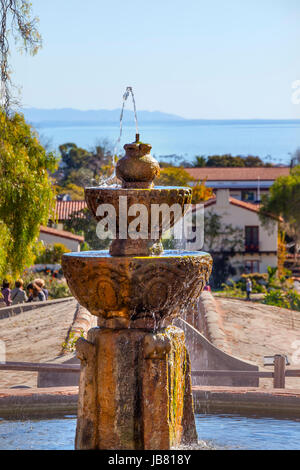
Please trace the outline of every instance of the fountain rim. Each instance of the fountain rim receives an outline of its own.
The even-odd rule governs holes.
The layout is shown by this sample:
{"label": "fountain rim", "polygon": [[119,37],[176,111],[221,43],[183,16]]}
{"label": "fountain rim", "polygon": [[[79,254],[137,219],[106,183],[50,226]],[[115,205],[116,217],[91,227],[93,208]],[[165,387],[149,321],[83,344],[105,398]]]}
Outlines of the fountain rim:
{"label": "fountain rim", "polygon": [[123,188],[120,186],[88,186],[83,189],[86,191],[118,191],[124,192],[135,191],[168,191],[173,190],[177,191],[179,190],[183,190],[187,192],[191,192],[193,188],[182,186],[155,186],[151,188]]}
{"label": "fountain rim", "polygon": [[192,251],[170,250],[166,250],[159,255],[143,256],[134,255],[124,256],[113,256],[109,254],[109,250],[90,250],[92,251],[72,252],[63,254],[63,257],[83,259],[108,259],[115,260],[119,259],[122,260],[129,259],[127,260],[138,259],[146,259],[150,260],[159,259],[177,258],[181,260],[183,259],[198,258],[206,258],[211,259],[211,255],[207,252],[203,251]]}

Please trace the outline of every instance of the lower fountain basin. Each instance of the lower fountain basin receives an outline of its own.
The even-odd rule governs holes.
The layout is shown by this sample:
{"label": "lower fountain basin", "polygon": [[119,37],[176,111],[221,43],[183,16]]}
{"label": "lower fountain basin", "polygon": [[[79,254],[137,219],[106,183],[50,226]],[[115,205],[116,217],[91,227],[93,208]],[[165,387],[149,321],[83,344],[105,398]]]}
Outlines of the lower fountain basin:
{"label": "lower fountain basin", "polygon": [[111,257],[107,251],[95,251],[64,254],[62,261],[63,271],[71,291],[78,302],[99,318],[98,325],[110,328],[157,328],[176,317],[191,304],[196,301],[208,280],[211,272],[212,264],[212,258],[208,253],[200,252],[181,252],[170,250],[159,256],[145,257],[136,256],[126,257]]}

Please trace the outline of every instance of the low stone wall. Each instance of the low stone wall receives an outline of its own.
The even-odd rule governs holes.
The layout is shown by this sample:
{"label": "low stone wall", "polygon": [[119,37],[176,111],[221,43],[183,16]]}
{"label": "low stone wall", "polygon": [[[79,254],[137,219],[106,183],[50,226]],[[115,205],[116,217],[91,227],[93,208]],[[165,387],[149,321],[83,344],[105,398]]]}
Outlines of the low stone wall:
{"label": "low stone wall", "polygon": [[239,413],[244,414],[257,412],[261,415],[273,417],[277,416],[282,417],[290,415],[294,417],[300,417],[300,390],[275,389],[269,390],[264,390],[260,388],[247,388],[215,387],[196,387],[193,387],[193,396],[195,413]]}
{"label": "low stone wall", "polygon": [[224,330],[222,320],[222,312],[213,295],[208,291],[203,291],[200,296],[198,303],[188,313],[186,319],[195,329],[199,331],[212,343],[217,347],[228,353],[231,353]]}
{"label": "low stone wall", "polygon": [[[70,343],[82,335],[85,336],[89,329],[96,326],[97,318],[89,313],[87,310],[78,303],[74,314],[74,318],[66,337],[65,344],[60,356],[51,361],[51,363],[70,364],[80,364],[79,358],[77,359],[75,350],[72,352],[67,348],[71,346]],[[44,372],[38,372],[37,386],[41,388],[67,386],[75,386],[79,384],[79,380],[80,372],[76,373]]]}
{"label": "low stone wall", "polygon": [[68,298],[57,299],[40,302],[30,302],[21,304],[17,304],[12,306],[0,308],[0,320],[6,318],[14,316],[30,310],[39,309],[53,305],[62,303],[67,302],[74,299],[72,298],[74,297],[66,297]]}
{"label": "low stone wall", "polygon": [[22,419],[35,416],[40,417],[50,417],[68,414],[77,414],[78,387],[54,387],[56,388],[36,389],[0,389],[0,417],[5,418],[9,418]]}
{"label": "low stone wall", "polygon": [[[193,396],[195,413],[238,413],[242,414],[255,413],[271,417],[278,416],[282,417],[292,415],[294,418],[300,416],[300,394],[299,390],[291,390],[273,389],[268,391],[256,388],[234,387],[219,387],[193,386]],[[54,387],[43,389],[0,389],[0,417],[5,418],[26,419],[34,416],[39,417],[50,418],[56,416],[62,416],[66,414],[77,415],[78,387]]]}
{"label": "low stone wall", "polygon": [[[185,334],[185,339],[188,351],[190,355],[192,370],[229,370],[248,371],[258,371],[259,369],[257,365],[244,361],[225,352],[213,344],[195,328],[183,319],[177,318],[175,321],[176,326],[184,330]],[[219,385],[236,386],[259,387],[259,378],[235,377],[192,377],[193,385]]]}

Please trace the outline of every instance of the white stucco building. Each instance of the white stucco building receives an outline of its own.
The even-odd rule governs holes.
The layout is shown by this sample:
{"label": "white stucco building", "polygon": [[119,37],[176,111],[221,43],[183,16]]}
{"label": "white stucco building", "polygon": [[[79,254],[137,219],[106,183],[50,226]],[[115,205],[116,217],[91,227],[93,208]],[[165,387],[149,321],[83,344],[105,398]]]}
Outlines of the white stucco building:
{"label": "white stucco building", "polygon": [[76,235],[70,232],[49,227],[41,226],[40,229],[39,241],[43,242],[45,246],[50,245],[57,243],[61,243],[65,245],[70,251],[75,252],[80,251],[80,245],[84,240],[83,236]]}
{"label": "white stucco building", "polygon": [[[237,271],[236,279],[240,274],[257,272],[262,273],[267,272],[267,266],[277,267],[278,220],[270,216],[270,223],[268,228],[264,227],[261,222],[258,215],[259,207],[257,204],[253,204],[239,200],[230,196],[230,189],[217,189],[216,196],[205,203],[204,208],[206,217],[211,213],[215,213],[221,216],[221,223],[225,225],[231,225],[240,229],[242,234],[241,246],[230,260],[231,265],[235,267]],[[214,246],[214,253],[222,252],[222,241],[220,241],[218,246]],[[208,249],[205,241],[203,250]]]}

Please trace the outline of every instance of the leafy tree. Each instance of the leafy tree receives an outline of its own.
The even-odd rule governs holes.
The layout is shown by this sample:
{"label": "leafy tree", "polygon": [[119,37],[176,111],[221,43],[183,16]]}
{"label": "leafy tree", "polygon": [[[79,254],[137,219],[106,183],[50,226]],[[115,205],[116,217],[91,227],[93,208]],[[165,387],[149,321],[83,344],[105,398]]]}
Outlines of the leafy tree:
{"label": "leafy tree", "polygon": [[227,154],[223,155],[218,155],[208,156],[206,166],[209,167],[244,167],[245,165],[244,160],[242,157],[238,156],[234,157],[230,154]]}
{"label": "leafy tree", "polygon": [[203,202],[209,199],[213,196],[213,189],[209,187],[206,186],[206,180],[202,180],[204,181],[197,182],[193,187],[192,185],[192,204],[195,204]]}
{"label": "leafy tree", "polygon": [[34,255],[33,251],[35,242],[39,234],[39,228],[41,224],[47,224],[50,210],[54,202],[54,196],[47,170],[54,171],[56,166],[56,159],[53,153],[47,153],[41,145],[35,132],[25,121],[23,115],[17,114],[8,117],[4,110],[0,111],[0,275],[9,274],[15,275],[23,271],[24,267],[31,263]]}
{"label": "leafy tree", "polygon": [[55,186],[56,195],[57,194],[69,194],[70,198],[74,201],[79,200],[81,201],[84,200],[84,188],[81,186],[76,185],[76,184],[69,183],[64,186],[65,187],[59,186]]}
{"label": "leafy tree", "polygon": [[71,218],[65,222],[64,227],[65,230],[70,231],[79,235],[84,235],[85,240],[84,245],[81,249],[88,250],[90,249],[95,250],[107,249],[111,240],[108,239],[104,240],[99,239],[96,233],[97,222],[87,208],[78,212],[78,214],[83,214],[85,217],[79,218],[77,214],[72,214]]}
{"label": "leafy tree", "polygon": [[205,214],[204,220],[205,232],[205,249],[212,255],[213,261],[213,270],[210,282],[214,288],[220,287],[228,278],[236,274],[236,268],[231,264],[230,259],[234,256],[236,252],[242,249],[243,243],[243,230],[238,227],[234,227],[230,224],[222,224],[222,218],[220,215],[210,211]]}
{"label": "leafy tree", "polygon": [[43,251],[35,260],[35,264],[59,264],[61,263],[62,255],[65,253],[70,252],[70,251],[64,244],[60,243],[55,243],[52,245],[45,246]]}
{"label": "leafy tree", "polygon": [[186,186],[190,182],[194,180],[185,169],[180,167],[168,167],[166,168],[162,168],[160,173],[160,177],[155,179],[155,186]]}
{"label": "leafy tree", "polygon": [[193,163],[193,167],[205,167],[206,165],[206,158],[202,155],[200,156],[195,156],[195,159]]}
{"label": "leafy tree", "polygon": [[270,213],[282,218],[282,225],[285,231],[295,242],[295,253],[297,253],[299,249],[300,239],[300,165],[293,168],[288,176],[282,176],[277,179],[271,187],[268,195],[263,195],[259,214],[262,222],[265,226],[270,226]]}
{"label": "leafy tree", "polygon": [[267,165],[259,158],[261,157],[249,155],[245,157],[241,156],[233,156],[230,154],[225,154],[223,155],[211,155],[207,157],[201,156],[196,156],[193,165],[195,167],[254,167],[271,166],[271,164]]}
{"label": "leafy tree", "polygon": [[70,184],[83,187],[89,184],[100,181],[101,177],[108,177],[112,172],[112,155],[108,144],[105,140],[101,145],[97,144],[93,150],[89,151],[80,147],[73,143],[66,143],[60,146],[59,148],[61,155],[62,163],[55,176],[59,186],[66,189]]}
{"label": "leafy tree", "polygon": [[258,156],[254,156],[248,155],[248,156],[244,158],[244,162],[246,167],[262,167],[265,165],[263,161]]}
{"label": "leafy tree", "polygon": [[287,250],[285,240],[285,233],[279,231],[278,236],[277,255],[278,263],[277,261],[278,272],[278,276],[281,277],[286,275],[287,274],[287,270],[285,268],[285,263],[287,256]]}
{"label": "leafy tree", "polygon": [[7,115],[14,100],[12,91],[11,72],[8,59],[10,54],[10,37],[12,36],[15,42],[20,42],[20,49],[35,55],[41,46],[42,42],[37,26],[38,19],[31,16],[31,3],[26,0],[0,0],[1,21],[0,26],[0,65],[1,91],[4,109]]}
{"label": "leafy tree", "polygon": [[83,167],[87,167],[89,156],[90,158],[90,153],[86,150],[77,146],[76,144],[72,143],[66,143],[59,146],[59,149],[64,167],[64,179],[67,180],[69,173],[73,170],[77,170]]}

